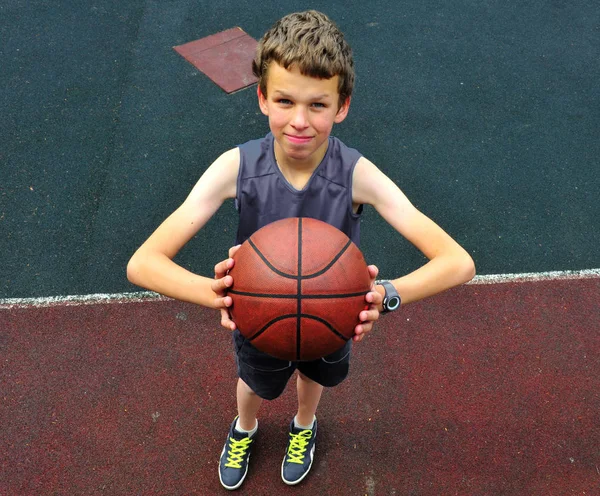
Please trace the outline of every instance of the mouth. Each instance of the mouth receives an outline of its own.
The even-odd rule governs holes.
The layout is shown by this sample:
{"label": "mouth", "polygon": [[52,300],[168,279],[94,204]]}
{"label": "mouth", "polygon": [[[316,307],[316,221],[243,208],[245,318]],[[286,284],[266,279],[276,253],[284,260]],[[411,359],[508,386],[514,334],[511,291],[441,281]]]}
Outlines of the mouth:
{"label": "mouth", "polygon": [[294,144],[305,144],[311,141],[313,137],[311,136],[300,136],[287,134],[285,135],[290,142]]}

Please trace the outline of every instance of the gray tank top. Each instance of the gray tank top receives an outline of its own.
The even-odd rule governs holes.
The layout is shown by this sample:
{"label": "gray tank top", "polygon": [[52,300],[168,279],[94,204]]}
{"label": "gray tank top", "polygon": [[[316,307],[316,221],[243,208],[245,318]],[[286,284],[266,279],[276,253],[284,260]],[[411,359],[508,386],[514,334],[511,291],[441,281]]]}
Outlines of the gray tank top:
{"label": "gray tank top", "polygon": [[324,221],[344,232],[356,245],[360,247],[360,216],[362,209],[362,204],[356,214],[352,210],[352,175],[356,164],[361,155],[357,150],[349,148],[336,138],[330,137],[326,154],[303,189],[298,191],[284,177],[275,161],[273,136],[270,132],[265,138],[249,141],[239,146],[240,154],[240,165],[237,183],[236,209],[239,213],[239,221],[236,244],[241,244],[257,230],[274,221],[291,217],[309,217]]}

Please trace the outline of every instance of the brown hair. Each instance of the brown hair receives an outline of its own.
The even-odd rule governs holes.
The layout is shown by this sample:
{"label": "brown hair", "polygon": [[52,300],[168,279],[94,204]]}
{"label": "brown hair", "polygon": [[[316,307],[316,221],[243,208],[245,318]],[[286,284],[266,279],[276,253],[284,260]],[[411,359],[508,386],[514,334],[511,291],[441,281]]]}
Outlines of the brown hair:
{"label": "brown hair", "polygon": [[266,90],[269,64],[274,61],[286,69],[295,64],[303,75],[326,80],[337,75],[339,78],[338,91],[340,98],[340,106],[351,96],[354,83],[354,66],[351,49],[340,30],[325,14],[314,10],[289,14],[278,21],[267,31],[258,44],[255,57],[252,63],[253,74],[260,79],[258,83],[262,92],[266,97]]}

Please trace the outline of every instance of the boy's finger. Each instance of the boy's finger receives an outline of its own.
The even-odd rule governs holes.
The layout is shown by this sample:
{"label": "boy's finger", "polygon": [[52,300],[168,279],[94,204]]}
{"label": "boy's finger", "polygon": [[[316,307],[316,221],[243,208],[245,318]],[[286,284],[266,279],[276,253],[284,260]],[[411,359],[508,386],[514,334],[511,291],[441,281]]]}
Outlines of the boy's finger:
{"label": "boy's finger", "polygon": [[232,268],[234,264],[234,260],[231,258],[229,258],[225,260],[216,264],[214,268],[215,275],[215,279],[217,279],[221,278],[226,275],[228,270]]}
{"label": "boy's finger", "polygon": [[376,306],[379,306],[383,301],[384,295],[378,291],[377,290],[369,291],[370,299],[366,301],[369,301],[372,305]]}
{"label": "boy's finger", "polygon": [[374,321],[370,320],[371,321],[365,321],[360,323],[356,328],[355,333],[358,334],[362,335],[367,333],[371,331],[372,330],[374,325]]}
{"label": "boy's finger", "polygon": [[365,300],[373,306],[377,307],[378,305],[382,303],[383,299],[383,296],[377,291],[371,291],[365,295]]}
{"label": "boy's finger", "polygon": [[236,326],[234,322],[231,320],[228,312],[227,309],[221,309],[221,325],[226,328],[232,331],[235,330]]}
{"label": "boy's finger", "polygon": [[228,255],[230,258],[234,256],[234,255],[240,247],[242,245],[237,245],[235,246],[230,248],[229,251]]}
{"label": "boy's finger", "polygon": [[233,278],[230,276],[226,276],[215,280],[211,283],[211,289],[216,293],[220,295],[224,293],[231,286],[233,282]]}
{"label": "boy's finger", "polygon": [[376,310],[365,310],[360,313],[359,318],[362,323],[367,323],[377,321],[379,317],[379,312]]}
{"label": "boy's finger", "polygon": [[355,327],[355,337],[358,336],[363,336],[372,330],[373,326],[373,322],[362,322]]}
{"label": "boy's finger", "polygon": [[229,296],[223,296],[225,297],[220,297],[215,299],[214,302],[214,306],[219,309],[227,311],[227,308],[231,306],[232,304],[232,298]]}

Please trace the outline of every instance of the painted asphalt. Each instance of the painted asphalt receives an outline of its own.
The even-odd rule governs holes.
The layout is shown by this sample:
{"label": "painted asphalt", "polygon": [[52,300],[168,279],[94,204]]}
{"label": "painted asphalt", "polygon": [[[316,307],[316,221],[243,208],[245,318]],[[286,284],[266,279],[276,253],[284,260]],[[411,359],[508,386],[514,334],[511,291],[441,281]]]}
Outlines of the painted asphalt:
{"label": "painted asphalt", "polygon": [[[593,494],[598,486],[598,449],[600,442],[597,413],[600,409],[600,323],[597,317],[600,278],[469,285],[406,307],[400,313],[385,316],[366,340],[355,347],[349,380],[325,393],[318,414],[320,430],[313,470],[300,487],[287,488],[278,477],[286,439],[286,427],[296,408],[293,384],[280,399],[264,404],[259,416],[260,434],[248,478],[238,494],[259,495],[302,494],[353,495],[538,495]],[[111,494],[210,495],[224,493],[218,482],[217,463],[227,430],[235,411],[235,370],[229,334],[217,326],[217,313],[172,300],[16,307],[0,311],[2,333],[2,452],[0,494]]]}

